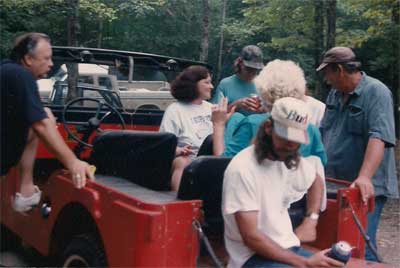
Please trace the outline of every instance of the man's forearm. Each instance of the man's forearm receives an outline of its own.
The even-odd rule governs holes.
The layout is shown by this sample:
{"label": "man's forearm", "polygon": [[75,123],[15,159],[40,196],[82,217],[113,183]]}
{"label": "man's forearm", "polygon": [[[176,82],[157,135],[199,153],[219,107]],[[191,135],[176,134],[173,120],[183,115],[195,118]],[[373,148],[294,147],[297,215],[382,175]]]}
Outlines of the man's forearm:
{"label": "man's forearm", "polygon": [[[324,189],[324,183],[321,177],[316,173],[316,177],[312,185],[309,189],[307,195],[307,215],[314,213],[318,214],[320,210],[323,197]],[[316,229],[319,218],[305,217],[302,223],[296,228],[295,233],[301,242],[310,242],[315,240],[317,234]]]}
{"label": "man's forearm", "polygon": [[266,236],[259,231],[257,236],[249,237],[245,240],[245,244],[251,249],[259,255],[277,262],[285,263],[290,265],[297,266],[306,262],[305,258],[298,255],[287,249],[282,248],[282,247]]}
{"label": "man's forearm", "polygon": [[366,177],[370,179],[372,178],[380,164],[383,158],[384,150],[384,142],[379,139],[375,138],[373,138],[369,140],[365,154],[364,158],[363,163],[359,172],[359,177],[362,176]]}
{"label": "man's forearm", "polygon": [[258,211],[247,211],[245,212],[239,212],[235,213],[235,218],[241,235],[246,246],[248,247],[259,255],[269,259],[275,260],[275,261],[288,264],[295,266],[303,266],[307,259],[294,253],[289,250],[283,248],[271,239],[262,233],[257,227],[257,219]]}
{"label": "man's forearm", "polygon": [[53,153],[58,160],[67,168],[71,168],[72,162],[77,158],[74,154],[66,144],[62,138],[58,131],[54,126],[54,123],[49,119],[47,118],[40,121],[34,123],[32,126],[33,129],[40,139],[45,145],[48,150]]}
{"label": "man's forearm", "polygon": [[322,178],[317,174],[316,173],[316,177],[313,183],[309,189],[307,193],[307,214],[314,213],[319,213],[321,207],[322,199],[323,201],[324,186],[324,182]]}

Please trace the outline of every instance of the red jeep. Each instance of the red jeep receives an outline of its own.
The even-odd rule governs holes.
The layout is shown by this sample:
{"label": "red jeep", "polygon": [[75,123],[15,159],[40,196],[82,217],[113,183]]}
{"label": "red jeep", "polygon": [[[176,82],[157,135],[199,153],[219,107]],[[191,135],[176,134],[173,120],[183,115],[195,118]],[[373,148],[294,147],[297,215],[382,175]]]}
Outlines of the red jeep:
{"label": "red jeep", "polygon": [[[70,175],[41,144],[38,151],[35,166],[35,182],[42,191],[42,199],[38,207],[25,214],[14,212],[11,203],[19,184],[18,172],[13,168],[1,183],[1,226],[17,235],[22,241],[53,261],[52,264],[67,267],[194,267],[201,264],[199,241],[198,230],[195,223],[201,222],[206,234],[222,237],[223,229],[220,205],[223,173],[230,159],[222,157],[200,156],[185,169],[178,195],[169,191],[171,168],[177,142],[175,135],[157,132],[164,112],[151,110],[134,111],[124,109],[116,94],[104,88],[78,83],[80,91],[91,90],[103,98],[79,98],[65,105],[49,105],[58,120],[58,128],[68,144],[79,156],[97,167],[96,181],[88,183],[82,190],[74,188]],[[364,254],[365,243],[354,218],[360,219],[362,228],[366,227],[366,213],[371,207],[362,204],[357,190],[332,182],[337,187],[329,191],[327,210],[322,213],[318,227],[318,240],[308,246],[321,249],[328,248],[338,240],[346,240],[353,248],[353,256],[347,267],[366,267],[366,262],[360,259]],[[64,62],[85,63],[110,66],[108,71],[125,81],[141,68],[146,71],[163,71],[170,80],[186,66],[202,63],[156,55],[99,49],[54,47],[55,72]],[[290,210],[294,225],[304,217],[304,202],[298,202]],[[374,264],[374,267],[388,267],[383,264]],[[2,247],[8,246],[2,240]]]}

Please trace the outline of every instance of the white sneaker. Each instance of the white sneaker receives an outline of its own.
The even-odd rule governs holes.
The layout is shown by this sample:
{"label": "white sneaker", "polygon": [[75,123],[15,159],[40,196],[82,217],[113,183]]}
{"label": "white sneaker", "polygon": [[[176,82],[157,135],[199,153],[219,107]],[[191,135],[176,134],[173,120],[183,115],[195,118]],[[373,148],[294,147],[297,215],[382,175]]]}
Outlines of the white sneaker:
{"label": "white sneaker", "polygon": [[26,212],[30,210],[34,207],[39,204],[41,196],[41,192],[37,186],[33,186],[35,187],[35,193],[33,194],[29,197],[26,197],[22,196],[18,191],[15,195],[13,206],[14,210],[18,212]]}

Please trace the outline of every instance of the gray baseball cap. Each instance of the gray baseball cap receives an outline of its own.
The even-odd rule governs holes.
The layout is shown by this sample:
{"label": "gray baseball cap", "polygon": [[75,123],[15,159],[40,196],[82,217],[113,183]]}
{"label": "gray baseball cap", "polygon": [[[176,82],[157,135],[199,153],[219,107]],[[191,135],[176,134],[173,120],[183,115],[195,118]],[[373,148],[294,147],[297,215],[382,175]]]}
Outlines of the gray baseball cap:
{"label": "gray baseball cap", "polygon": [[324,54],[322,62],[316,70],[318,72],[325,68],[328,64],[333,63],[347,63],[352,62],[360,64],[358,63],[360,62],[356,61],[356,57],[354,53],[350,48],[346,47],[333,47]]}
{"label": "gray baseball cap", "polygon": [[263,55],[262,51],[258,46],[252,45],[248,45],[243,48],[240,54],[241,59],[242,58],[244,66],[248,67],[261,70],[264,66],[263,61]]}

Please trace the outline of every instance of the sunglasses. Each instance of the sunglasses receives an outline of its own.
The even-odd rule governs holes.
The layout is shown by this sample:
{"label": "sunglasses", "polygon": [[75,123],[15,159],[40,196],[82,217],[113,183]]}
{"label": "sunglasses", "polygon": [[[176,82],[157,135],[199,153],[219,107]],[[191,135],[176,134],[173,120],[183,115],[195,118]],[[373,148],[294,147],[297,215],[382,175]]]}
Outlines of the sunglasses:
{"label": "sunglasses", "polygon": [[259,74],[261,70],[245,66],[246,65],[241,65],[243,66],[243,70],[248,73],[257,74],[257,75]]}

